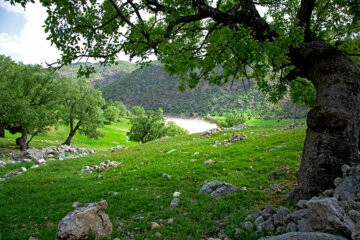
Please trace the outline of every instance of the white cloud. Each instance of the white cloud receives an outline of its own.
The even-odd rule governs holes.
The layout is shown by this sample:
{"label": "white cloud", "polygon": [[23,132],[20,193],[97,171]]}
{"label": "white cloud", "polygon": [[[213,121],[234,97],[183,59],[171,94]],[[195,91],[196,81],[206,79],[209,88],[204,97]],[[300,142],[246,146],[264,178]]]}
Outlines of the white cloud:
{"label": "white cloud", "polygon": [[2,7],[8,11],[13,13],[22,14],[26,21],[21,31],[16,34],[0,33],[0,54],[3,54],[7,56],[11,56],[14,60],[29,64],[34,64],[36,63],[41,64],[46,62],[50,63],[56,61],[56,59],[60,57],[59,51],[53,46],[51,46],[50,41],[46,40],[46,35],[42,26],[43,26],[47,15],[46,10],[39,3],[27,5],[25,11],[20,5],[12,6],[7,2],[0,2],[0,7]]}

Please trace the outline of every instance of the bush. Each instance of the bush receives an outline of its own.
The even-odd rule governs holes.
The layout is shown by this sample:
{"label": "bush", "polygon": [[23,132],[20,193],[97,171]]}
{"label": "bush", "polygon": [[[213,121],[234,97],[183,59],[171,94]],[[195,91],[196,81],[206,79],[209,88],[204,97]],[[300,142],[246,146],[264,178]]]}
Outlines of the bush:
{"label": "bush", "polygon": [[236,115],[228,115],[225,120],[225,122],[220,122],[220,127],[231,127],[244,123],[247,119],[245,115],[238,116]]}
{"label": "bush", "polygon": [[167,136],[184,135],[186,135],[190,132],[186,130],[177,125],[176,124],[176,123],[172,121],[168,121],[170,122],[167,122],[166,126],[166,130],[165,131]]}

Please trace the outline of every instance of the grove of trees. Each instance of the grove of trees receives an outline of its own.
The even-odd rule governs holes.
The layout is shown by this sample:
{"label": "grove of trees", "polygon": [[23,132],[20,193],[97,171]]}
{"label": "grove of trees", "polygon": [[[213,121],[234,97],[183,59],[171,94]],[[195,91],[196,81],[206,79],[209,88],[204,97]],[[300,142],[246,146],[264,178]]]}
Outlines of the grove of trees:
{"label": "grove of trees", "polygon": [[[97,137],[101,135],[97,128],[101,127],[103,123],[103,112],[101,108],[104,104],[104,100],[101,95],[101,92],[90,87],[86,81],[73,79],[61,78],[48,69],[44,69],[38,65],[27,65],[15,62],[8,57],[0,55],[0,137],[5,137],[5,130],[9,130],[10,134],[21,133],[21,137],[17,138],[16,142],[19,146],[21,150],[25,150],[28,146],[33,137],[51,127],[57,126],[60,122],[64,122],[69,125],[70,129],[69,135],[64,144],[70,145],[72,138],[78,130],[83,134],[89,137]],[[28,134],[32,135],[28,141]]]}
{"label": "grove of trees", "polygon": [[[298,186],[295,192],[296,199],[307,199],[320,192],[333,186],[333,181],[337,176],[341,176],[341,168],[343,164],[359,163],[360,109],[360,73],[359,69],[360,41],[359,31],[360,21],[360,2],[355,0],[243,0],[233,1],[211,0],[187,0],[161,1],[157,0],[91,1],[69,1],[39,0],[48,10],[48,17],[45,23],[45,31],[49,33],[49,39],[62,53],[62,57],[57,64],[68,64],[81,57],[90,57],[103,59],[105,63],[114,63],[119,53],[124,52],[143,61],[147,61],[149,54],[155,54],[164,65],[166,71],[172,75],[177,74],[183,83],[182,88],[196,86],[201,79],[217,85],[237,80],[256,78],[258,87],[274,102],[285,95],[289,89],[298,86],[292,82],[301,82],[304,78],[316,88],[316,99],[313,109],[309,112],[307,120],[308,127],[299,174]],[[33,0],[12,0],[10,2],[25,5]],[[94,69],[90,68],[82,70],[85,75]],[[267,10],[262,15],[258,8],[263,7]],[[145,17],[144,12],[150,13],[150,17]]]}

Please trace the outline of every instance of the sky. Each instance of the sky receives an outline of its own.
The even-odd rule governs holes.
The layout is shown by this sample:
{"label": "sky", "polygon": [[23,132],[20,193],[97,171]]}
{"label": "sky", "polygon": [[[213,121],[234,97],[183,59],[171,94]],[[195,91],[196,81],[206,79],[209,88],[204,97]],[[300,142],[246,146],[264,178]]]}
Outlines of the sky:
{"label": "sky", "polygon": [[46,40],[46,35],[42,26],[43,26],[47,15],[45,9],[39,4],[28,4],[25,10],[19,5],[13,6],[6,2],[0,0],[0,54],[10,56],[13,60],[27,64],[42,64],[55,62],[60,56],[59,51],[53,46],[51,46],[50,41]]}

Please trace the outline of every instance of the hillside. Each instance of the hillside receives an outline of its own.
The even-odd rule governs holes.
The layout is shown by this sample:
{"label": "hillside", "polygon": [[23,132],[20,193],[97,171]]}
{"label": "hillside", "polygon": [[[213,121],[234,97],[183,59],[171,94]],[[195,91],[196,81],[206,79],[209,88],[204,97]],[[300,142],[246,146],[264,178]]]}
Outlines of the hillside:
{"label": "hillside", "polygon": [[[123,61],[119,61],[117,65],[105,66],[107,67],[100,66],[100,63],[95,63],[94,66],[97,73],[90,75],[89,81],[93,87],[97,89],[101,87],[106,84],[112,83],[113,81],[118,80],[132,72],[137,69],[136,65],[129,62]],[[62,76],[76,78],[77,76],[77,72],[79,68],[83,63],[75,63],[77,64],[72,64],[68,66],[64,66],[64,67],[60,69],[59,74]]]}
{"label": "hillside", "polygon": [[[248,138],[226,146],[222,145],[213,146],[215,141],[221,142],[233,135],[232,131],[217,133],[208,138],[199,138],[200,134],[195,134],[164,139],[113,151],[105,148],[103,141],[88,141],[89,145],[81,145],[89,149],[96,148],[97,153],[73,159],[53,160],[36,168],[31,168],[36,162],[7,164],[0,169],[0,177],[23,166],[28,170],[19,175],[0,182],[0,229],[3,239],[29,239],[29,236],[44,239],[54,239],[60,220],[68,213],[74,210],[71,205],[75,202],[88,203],[106,200],[109,207],[106,211],[113,225],[112,238],[129,239],[206,239],[224,234],[233,239],[258,239],[262,234],[258,234],[253,230],[237,231],[247,215],[268,205],[276,207],[280,205],[291,206],[291,202],[283,202],[283,196],[294,186],[305,135],[305,127],[283,132],[282,127],[252,127],[242,131]],[[244,189],[220,198],[198,193],[204,182],[213,180],[224,181]],[[102,172],[81,172],[82,167],[101,163],[107,160],[122,162],[116,167],[107,169]],[[15,151],[14,136],[8,134],[8,138],[0,139],[0,148]],[[269,177],[280,165],[290,171],[274,179]],[[180,203],[178,207],[169,207],[175,191],[182,193],[179,197]],[[62,137],[57,135],[59,131],[54,131],[49,139],[62,141]],[[37,147],[54,145],[55,142],[36,142]],[[160,228],[151,230],[152,221],[162,224]],[[205,166],[204,162],[211,159],[217,164]],[[113,146],[117,145],[119,140],[116,136],[112,136]],[[172,177],[168,180],[162,177],[163,172],[168,174]],[[276,191],[270,189],[275,183],[280,190]],[[272,146],[285,146],[270,152]],[[10,158],[2,157],[1,161],[8,162]],[[157,238],[160,233],[164,238]],[[118,125],[122,128],[127,126]]]}
{"label": "hillside", "polygon": [[[186,113],[190,115],[196,113],[202,115],[210,114],[214,115],[226,113],[246,113],[253,117],[262,117],[267,116],[272,117],[289,118],[293,117],[293,112],[295,105],[291,103],[289,97],[280,103],[275,105],[268,103],[263,94],[257,90],[254,82],[245,82],[245,86],[241,81],[236,81],[232,84],[227,84],[223,86],[210,85],[206,82],[200,82],[196,88],[192,89],[188,89],[184,92],[178,92],[178,85],[181,83],[175,77],[171,77],[165,72],[161,66],[153,65],[148,67],[136,70],[124,77],[111,83],[105,85],[100,89],[103,93],[104,99],[109,99],[122,101],[128,108],[135,105],[141,106],[147,109],[155,110],[159,108],[163,108],[165,113],[173,113],[177,114]],[[306,117],[307,108],[299,108],[297,113],[298,117]]]}

